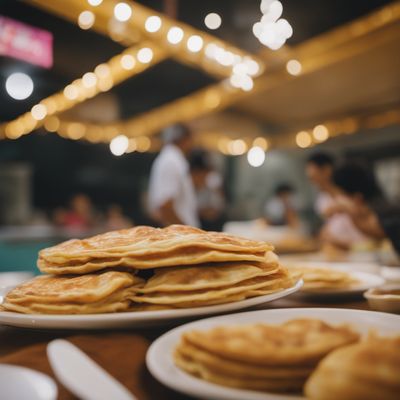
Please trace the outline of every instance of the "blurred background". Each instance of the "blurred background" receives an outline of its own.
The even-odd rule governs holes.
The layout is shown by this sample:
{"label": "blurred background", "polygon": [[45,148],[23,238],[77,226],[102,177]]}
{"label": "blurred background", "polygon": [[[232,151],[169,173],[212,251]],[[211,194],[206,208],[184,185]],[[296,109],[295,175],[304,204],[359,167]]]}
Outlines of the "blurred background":
{"label": "blurred background", "polygon": [[[400,2],[382,0],[307,0],[301,1],[219,0],[116,1],[112,0],[0,0],[0,270],[35,270],[36,251],[65,239],[143,224],[162,225],[149,211],[148,188],[151,168],[165,141],[162,132],[170,125],[182,123],[193,133],[193,147],[187,155],[198,204],[198,214],[202,227],[272,241],[282,253],[319,252],[326,258],[346,257],[395,263],[399,230],[392,223],[400,218],[390,205],[400,204]],[[335,215],[346,214],[353,225],[339,224],[334,236],[324,228],[333,212],[319,211],[317,201],[323,191],[343,200]],[[357,173],[335,173],[335,168],[356,164],[375,177],[384,213],[369,201],[368,188],[376,184],[369,181],[359,187]],[[364,216],[377,219],[382,232],[364,230],[357,224]],[[359,230],[343,243],[338,239],[355,227]],[[320,183],[325,169],[331,184]],[[356,215],[363,203],[363,215]]]}

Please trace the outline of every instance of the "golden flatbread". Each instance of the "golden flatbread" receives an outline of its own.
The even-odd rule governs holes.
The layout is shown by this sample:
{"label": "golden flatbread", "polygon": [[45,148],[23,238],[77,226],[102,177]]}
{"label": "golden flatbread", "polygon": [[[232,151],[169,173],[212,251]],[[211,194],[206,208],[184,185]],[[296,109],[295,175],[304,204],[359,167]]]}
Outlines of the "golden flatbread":
{"label": "golden flatbread", "polygon": [[75,261],[69,263],[57,265],[40,258],[38,261],[38,267],[42,272],[55,274],[86,273],[101,270],[107,268],[117,268],[124,267],[132,269],[148,269],[184,265],[193,265],[214,262],[226,262],[245,261],[264,262],[266,255],[262,253],[250,254],[217,251],[213,250],[185,249],[187,251],[174,251],[174,254],[167,253],[163,256],[157,255],[153,256],[133,257],[111,258],[99,258],[80,264]]}
{"label": "golden flatbread", "polygon": [[271,275],[279,270],[279,264],[273,264],[248,262],[244,262],[229,263],[209,264],[191,267],[176,267],[160,269],[156,270],[154,276],[149,279],[144,287],[140,289],[139,293],[166,292],[171,292],[190,291],[217,288],[230,286],[254,277]]}
{"label": "golden flatbread", "polygon": [[294,276],[299,277],[301,276],[304,282],[302,289],[303,291],[324,290],[330,290],[348,288],[355,286],[359,284],[359,280],[355,278],[348,272],[331,268],[324,268],[301,266],[288,266],[290,273]]}
{"label": "golden flatbread", "polygon": [[217,327],[207,331],[192,331],[184,333],[183,337],[188,342],[213,354],[230,360],[250,363],[261,366],[271,366],[278,365],[282,366],[313,365],[335,348],[356,342],[359,338],[358,334],[354,332],[347,326],[330,326],[322,321],[311,319],[295,319],[280,325],[272,325],[260,324]]}
{"label": "golden flatbread", "polygon": [[250,240],[218,232],[208,232],[200,229],[182,225],[172,225],[165,228],[154,228],[147,226],[139,226],[129,229],[109,232],[86,239],[80,240],[74,239],[41,251],[40,255],[45,259],[53,262],[75,259],[82,260],[82,257],[102,257],[116,254],[120,256],[131,255],[141,256],[155,254],[191,246],[227,251],[243,252],[262,252],[273,250],[272,246],[264,242]]}
{"label": "golden flatbread", "polygon": [[27,313],[65,314],[110,312],[127,310],[131,304],[129,298],[137,292],[139,286],[143,286],[143,280],[127,272],[110,271],[102,273],[78,276],[55,276],[47,275],[37,277],[11,290],[6,296],[2,305],[6,310]]}
{"label": "golden flatbread", "polygon": [[308,399],[315,400],[334,400],[338,399],[345,400],[398,400],[400,392],[400,337],[395,338],[371,338],[365,341],[337,349],[324,358],[306,383],[305,390]]}

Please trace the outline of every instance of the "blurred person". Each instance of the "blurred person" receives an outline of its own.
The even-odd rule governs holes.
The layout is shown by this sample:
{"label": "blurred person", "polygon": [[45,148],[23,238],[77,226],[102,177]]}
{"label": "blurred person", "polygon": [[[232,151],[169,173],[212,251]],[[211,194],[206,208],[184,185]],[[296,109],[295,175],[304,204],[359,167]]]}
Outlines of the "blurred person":
{"label": "blurred person", "polygon": [[221,230],[224,222],[225,197],[222,188],[222,178],[219,172],[213,169],[209,161],[207,151],[197,149],[192,152],[189,159],[191,175],[195,189],[197,201],[199,217],[203,229],[217,231]]}
{"label": "blurred person", "polygon": [[187,157],[193,147],[192,134],[188,127],[181,125],[174,125],[164,130],[163,135],[164,146],[154,162],[151,169],[148,195],[149,209],[152,218],[163,227],[172,224],[184,224],[196,227],[200,225],[198,215],[195,191],[191,176],[189,163]]}
{"label": "blurred person", "polygon": [[131,220],[123,214],[123,211],[121,206],[117,204],[113,204],[107,209],[106,216],[106,223],[105,223],[107,230],[119,230],[129,228],[133,226],[133,224]]}
{"label": "blurred person", "polygon": [[294,195],[295,189],[289,184],[285,183],[281,183],[274,189],[274,196],[270,200],[266,202],[264,209],[264,214],[268,224],[278,226],[289,226],[293,228],[298,228],[300,225],[300,219],[298,215],[298,209]]}
{"label": "blurred person", "polygon": [[310,181],[316,186],[318,193],[315,203],[315,212],[322,218],[323,222],[320,232],[320,237],[323,242],[343,250],[348,250],[354,245],[363,243],[369,239],[366,236],[354,223],[347,213],[343,212],[331,212],[337,205],[344,201],[340,191],[333,180],[334,160],[332,156],[327,153],[319,152],[313,154],[308,158],[306,166],[306,173]]}
{"label": "blurred person", "polygon": [[65,210],[61,208],[56,209],[54,215],[54,219],[55,223],[65,228],[82,231],[88,230],[92,228],[95,224],[95,220],[94,211],[92,203],[90,199],[87,195],[81,194],[77,194],[72,197],[70,201],[69,208]]}
{"label": "blurred person", "polygon": [[398,254],[400,254],[400,206],[388,203],[384,197],[380,188],[372,171],[360,164],[352,163],[346,163],[335,169],[333,177],[334,182],[342,192],[345,200],[341,203],[336,205],[329,210],[330,213],[346,213],[361,232],[368,237],[374,240],[389,238]]}

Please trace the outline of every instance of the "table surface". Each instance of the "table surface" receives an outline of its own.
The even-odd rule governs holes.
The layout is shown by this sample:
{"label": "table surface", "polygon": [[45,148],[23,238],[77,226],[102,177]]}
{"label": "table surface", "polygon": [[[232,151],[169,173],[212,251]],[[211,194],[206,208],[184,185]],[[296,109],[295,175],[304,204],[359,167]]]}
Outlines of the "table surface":
{"label": "table surface", "polygon": [[[46,343],[54,339],[62,337],[65,338],[78,334],[93,335],[99,334],[99,331],[83,331],[43,330],[21,329],[3,326],[0,326],[0,356],[6,355],[33,344],[42,343]],[[277,300],[268,304],[268,309],[289,308],[312,307],[337,308],[345,308],[352,309],[369,310],[368,303],[361,299],[355,299],[351,301],[343,302],[316,303],[300,301],[296,299],[287,298]],[[130,333],[144,337],[151,342],[161,335],[169,330],[174,326],[165,326],[155,327],[148,329],[128,329],[123,331],[123,333]],[[190,398],[174,392],[173,399],[190,399]],[[171,390],[165,388],[165,399],[171,399]],[[253,308],[254,309],[266,308],[265,306]],[[155,379],[150,377],[150,382]],[[113,333],[122,331],[112,331]]]}

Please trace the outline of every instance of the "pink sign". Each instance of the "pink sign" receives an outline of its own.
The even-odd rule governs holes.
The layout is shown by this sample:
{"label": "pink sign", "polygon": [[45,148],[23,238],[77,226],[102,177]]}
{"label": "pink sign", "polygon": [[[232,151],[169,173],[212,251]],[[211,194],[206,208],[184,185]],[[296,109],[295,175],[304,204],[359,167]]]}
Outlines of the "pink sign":
{"label": "pink sign", "polygon": [[52,47],[53,37],[51,33],[45,30],[39,29],[4,16],[0,16],[0,55],[3,55],[23,60],[49,69],[53,63],[53,51]]}

